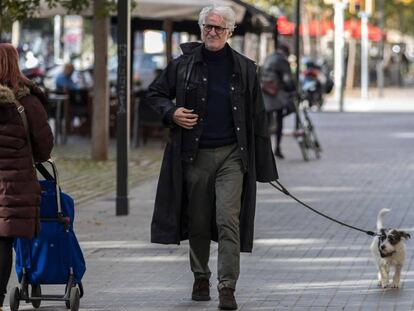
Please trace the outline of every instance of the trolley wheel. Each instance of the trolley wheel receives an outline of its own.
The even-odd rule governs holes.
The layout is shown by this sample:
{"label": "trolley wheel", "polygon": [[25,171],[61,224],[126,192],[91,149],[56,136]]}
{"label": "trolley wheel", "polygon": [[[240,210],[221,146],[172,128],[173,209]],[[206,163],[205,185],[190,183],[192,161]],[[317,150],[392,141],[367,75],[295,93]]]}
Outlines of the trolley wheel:
{"label": "trolley wheel", "polygon": [[79,310],[80,294],[79,288],[75,287],[72,287],[70,291],[70,297],[69,302],[70,310],[73,311],[77,311]]}
{"label": "trolley wheel", "polygon": [[[31,285],[31,297],[41,297],[42,293],[41,292],[41,287],[38,283],[37,285]],[[39,308],[41,304],[41,300],[32,300],[31,302],[33,307],[35,308]]]}
{"label": "trolley wheel", "polygon": [[9,299],[10,309],[12,311],[18,311],[20,302],[20,291],[18,287],[16,287],[12,289],[10,293],[10,301]]}

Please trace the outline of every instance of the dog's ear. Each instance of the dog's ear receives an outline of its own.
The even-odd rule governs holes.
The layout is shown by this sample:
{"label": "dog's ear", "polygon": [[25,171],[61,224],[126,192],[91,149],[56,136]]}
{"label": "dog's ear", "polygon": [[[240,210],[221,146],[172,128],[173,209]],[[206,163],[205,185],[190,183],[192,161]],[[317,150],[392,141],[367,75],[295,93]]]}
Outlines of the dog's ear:
{"label": "dog's ear", "polygon": [[410,234],[404,231],[399,231],[399,235],[403,238],[407,240],[407,239],[411,238]]}

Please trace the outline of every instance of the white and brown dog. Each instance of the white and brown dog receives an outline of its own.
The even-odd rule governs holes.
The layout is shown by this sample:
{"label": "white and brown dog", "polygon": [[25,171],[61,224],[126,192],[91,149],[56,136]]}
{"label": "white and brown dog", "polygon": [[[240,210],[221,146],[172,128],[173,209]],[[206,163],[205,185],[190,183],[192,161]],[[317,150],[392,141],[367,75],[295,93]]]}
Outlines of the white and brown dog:
{"label": "white and brown dog", "polygon": [[[377,216],[377,227],[378,235],[374,237],[371,247],[372,253],[376,261],[379,272],[378,273],[378,286],[384,288],[389,287],[396,288],[400,288],[400,280],[401,270],[405,260],[406,252],[404,241],[410,238],[410,234],[400,230],[394,229],[385,229],[383,225],[383,216],[391,210],[388,209],[382,209]],[[390,271],[393,267],[394,273],[392,283],[389,285]]]}

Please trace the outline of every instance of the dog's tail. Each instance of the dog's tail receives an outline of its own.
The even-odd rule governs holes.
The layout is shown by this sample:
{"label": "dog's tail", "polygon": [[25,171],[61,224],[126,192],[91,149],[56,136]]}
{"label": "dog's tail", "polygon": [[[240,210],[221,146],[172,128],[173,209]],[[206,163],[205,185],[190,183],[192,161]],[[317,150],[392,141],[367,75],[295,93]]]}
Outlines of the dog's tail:
{"label": "dog's tail", "polygon": [[383,208],[383,210],[382,208],[378,214],[377,219],[377,230],[378,232],[382,229],[384,228],[383,223],[383,216],[391,210],[389,209]]}

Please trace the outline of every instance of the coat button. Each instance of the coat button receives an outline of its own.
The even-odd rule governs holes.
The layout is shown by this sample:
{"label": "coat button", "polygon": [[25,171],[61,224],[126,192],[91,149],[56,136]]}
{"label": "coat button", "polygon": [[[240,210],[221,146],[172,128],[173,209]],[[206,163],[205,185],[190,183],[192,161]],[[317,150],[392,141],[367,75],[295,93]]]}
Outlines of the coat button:
{"label": "coat button", "polygon": [[198,142],[199,140],[199,138],[195,138],[195,141]]}
{"label": "coat button", "polygon": [[239,131],[240,131],[240,127],[237,127],[236,130]]}
{"label": "coat button", "polygon": [[231,87],[231,90],[234,91],[234,87]]}
{"label": "coat button", "polygon": [[205,100],[204,96],[201,100],[204,102]]}
{"label": "coat button", "polygon": [[203,77],[203,81],[206,82],[207,80],[207,78]]}
{"label": "coat button", "polygon": [[205,119],[201,118],[200,117],[200,121],[203,121]]}
{"label": "coat button", "polygon": [[240,150],[243,151],[245,149],[242,147],[240,147]]}
{"label": "coat button", "polygon": [[237,107],[235,106],[232,108],[235,110],[237,110]]}
{"label": "coat button", "polygon": [[188,159],[192,162],[193,161],[193,157],[191,157]]}

